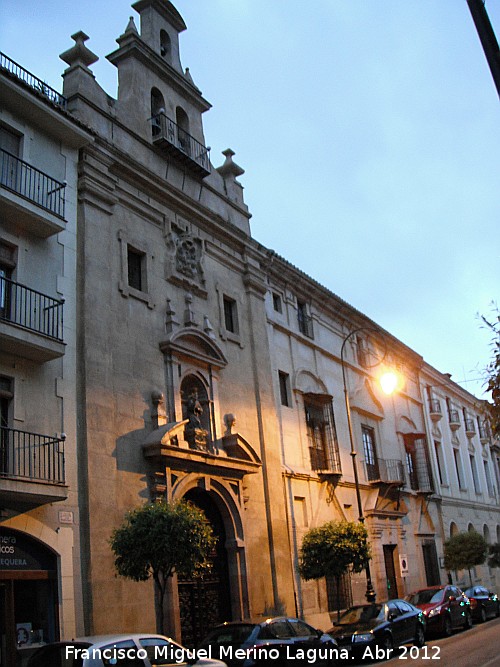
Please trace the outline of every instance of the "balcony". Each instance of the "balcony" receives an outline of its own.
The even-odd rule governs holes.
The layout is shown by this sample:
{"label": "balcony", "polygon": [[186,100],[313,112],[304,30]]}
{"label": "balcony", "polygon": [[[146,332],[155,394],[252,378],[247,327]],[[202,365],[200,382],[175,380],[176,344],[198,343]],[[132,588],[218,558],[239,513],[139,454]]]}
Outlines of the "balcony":
{"label": "balcony", "polygon": [[377,459],[376,463],[369,463],[365,461],[365,474],[367,481],[373,484],[380,484],[394,486],[403,486],[405,482],[404,469],[402,461],[398,459]]}
{"label": "balcony", "polygon": [[310,446],[309,449],[311,468],[321,476],[336,476],[340,477],[342,473],[339,452],[334,446],[328,445],[325,447],[321,448]]}
{"label": "balcony", "polygon": [[487,421],[484,421],[478,425],[479,429],[479,437],[482,445],[484,445],[491,441],[491,432],[489,424]]}
{"label": "balcony", "polygon": [[7,508],[20,509],[28,508],[63,500],[67,498],[67,489],[65,479],[64,439],[9,428],[0,427],[0,506]]}
{"label": "balcony", "polygon": [[466,435],[468,438],[472,438],[475,434],[476,432],[474,420],[469,418],[465,418],[465,427]]}
{"label": "balcony", "polygon": [[437,399],[429,399],[429,412],[431,420],[435,422],[439,421],[442,417],[442,413],[440,401]]}
{"label": "balcony", "polygon": [[455,431],[460,427],[460,419],[458,410],[454,409],[450,409],[448,412],[450,430]]}
{"label": "balcony", "polygon": [[0,149],[0,205],[5,222],[15,230],[20,227],[39,237],[46,238],[65,229],[64,217],[65,213],[65,190],[66,184],[58,181],[7,151]]}
{"label": "balcony", "polygon": [[65,346],[63,339],[63,301],[55,299],[23,285],[6,278],[0,278],[0,341],[2,349],[6,352],[41,363],[60,357],[64,354]]}
{"label": "balcony", "polygon": [[65,110],[67,105],[66,98],[53,89],[40,79],[35,76],[0,51],[0,70],[23,83],[27,86],[34,92],[41,96],[51,103]]}
{"label": "balcony", "polygon": [[412,458],[407,456],[407,471],[410,488],[418,493],[425,494],[430,494],[434,492],[432,477],[430,470],[429,464],[427,460],[416,461]]}
{"label": "balcony", "polygon": [[150,118],[152,129],[153,143],[161,148],[181,164],[194,174],[204,179],[211,171],[209,149],[195,139],[162,112]]}

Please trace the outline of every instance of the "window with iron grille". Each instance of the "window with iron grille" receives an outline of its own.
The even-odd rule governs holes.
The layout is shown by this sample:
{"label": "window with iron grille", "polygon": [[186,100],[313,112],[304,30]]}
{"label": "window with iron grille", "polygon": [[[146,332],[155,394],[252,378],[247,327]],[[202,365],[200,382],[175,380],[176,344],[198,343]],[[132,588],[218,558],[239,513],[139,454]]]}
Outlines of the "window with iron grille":
{"label": "window with iron grille", "polygon": [[309,394],[304,399],[304,403],[311,465],[312,469],[318,471],[322,470],[327,471],[341,472],[340,458],[331,397]]}
{"label": "window with iron grille", "polygon": [[310,338],[314,338],[313,334],[312,319],[309,314],[307,304],[303,301],[297,300],[297,312],[299,331],[304,335]]}
{"label": "window with iron grille", "polygon": [[350,572],[345,572],[338,580],[336,577],[328,576],[326,578],[326,584],[328,608],[329,612],[346,609],[352,606],[352,597],[351,574]]}

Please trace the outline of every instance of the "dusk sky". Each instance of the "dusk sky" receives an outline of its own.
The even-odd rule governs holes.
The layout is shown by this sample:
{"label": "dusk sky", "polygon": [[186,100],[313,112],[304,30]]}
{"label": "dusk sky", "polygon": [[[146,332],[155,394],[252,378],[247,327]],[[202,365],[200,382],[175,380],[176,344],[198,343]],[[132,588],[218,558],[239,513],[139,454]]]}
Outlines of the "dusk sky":
{"label": "dusk sky", "polygon": [[[492,302],[500,303],[499,183],[500,103],[466,0],[258,0],[175,0],[174,4],[189,27],[181,36],[181,60],[213,108],[204,115],[204,135],[215,167],[223,163],[222,151],[230,146],[245,174],[240,178],[251,213],[252,235],[379,324],[478,397],[482,394],[481,370],[491,357],[490,334],[481,327],[477,314],[493,315]],[[71,35],[82,29],[90,38],[86,44],[100,59],[91,69],[108,94],[116,98],[116,70],[106,59],[133,15],[139,29],[139,17],[128,0],[88,0],[79,3],[60,0],[0,0],[0,51],[61,92],[64,64],[57,56],[72,46]],[[486,0],[486,9],[500,41],[500,0]]]}

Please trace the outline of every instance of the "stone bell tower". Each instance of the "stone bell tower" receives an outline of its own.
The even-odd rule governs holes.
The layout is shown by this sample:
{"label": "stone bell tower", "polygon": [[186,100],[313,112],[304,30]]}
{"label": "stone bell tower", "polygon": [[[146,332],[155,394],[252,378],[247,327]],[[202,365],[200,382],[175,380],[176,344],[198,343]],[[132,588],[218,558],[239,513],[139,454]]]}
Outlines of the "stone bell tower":
{"label": "stone bell tower", "polygon": [[179,34],[186,29],[185,22],[169,0],[140,0],[131,6],[140,14],[140,33],[132,16],[124,33],[116,41],[120,47],[108,56],[108,60],[118,68],[118,98],[116,107],[117,117],[141,135],[170,151],[204,177],[208,172],[208,150],[205,146],[201,114],[212,106],[203,98],[200,90],[195,86],[188,69],[183,70],[180,59],[179,46]]}

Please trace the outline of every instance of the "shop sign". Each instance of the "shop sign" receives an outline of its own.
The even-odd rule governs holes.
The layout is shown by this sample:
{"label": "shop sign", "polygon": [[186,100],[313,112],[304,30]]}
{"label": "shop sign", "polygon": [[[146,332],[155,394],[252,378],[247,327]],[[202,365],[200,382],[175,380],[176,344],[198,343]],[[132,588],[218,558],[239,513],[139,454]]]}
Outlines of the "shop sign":
{"label": "shop sign", "polygon": [[0,528],[0,571],[18,570],[52,570],[56,569],[55,556],[43,545],[34,539],[27,535],[17,531],[5,528]]}

